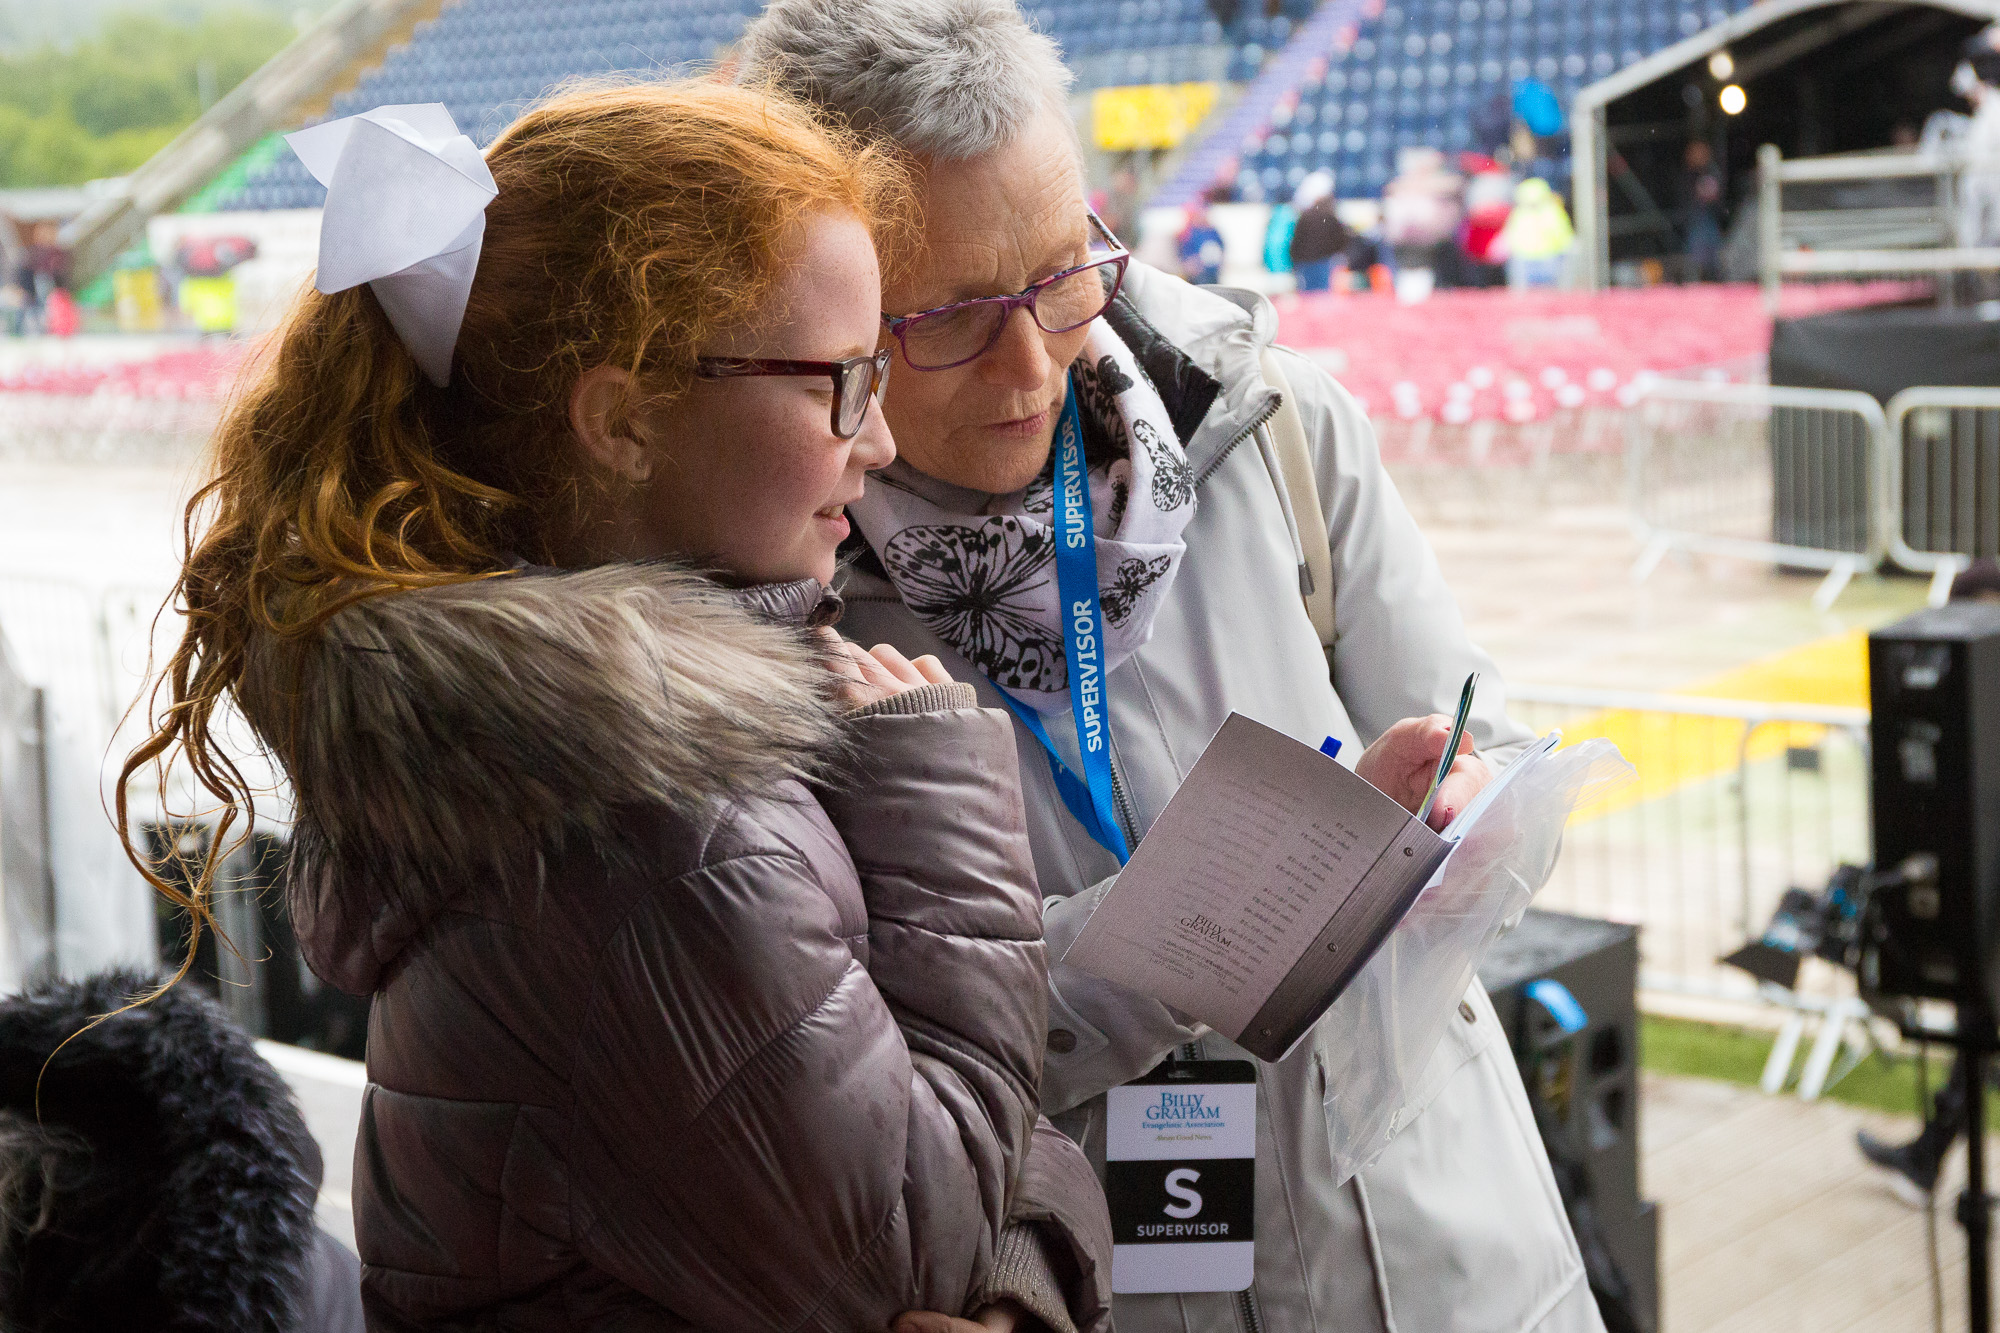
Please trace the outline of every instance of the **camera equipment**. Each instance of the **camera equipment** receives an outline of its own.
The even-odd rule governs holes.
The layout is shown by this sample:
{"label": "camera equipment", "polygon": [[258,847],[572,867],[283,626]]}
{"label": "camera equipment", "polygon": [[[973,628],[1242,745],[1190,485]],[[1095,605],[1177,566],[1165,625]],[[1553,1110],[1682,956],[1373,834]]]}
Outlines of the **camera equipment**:
{"label": "camera equipment", "polygon": [[1989,1211],[1985,1189],[1984,1100],[1987,1059],[1995,1050],[1996,948],[2000,948],[2000,604],[1965,602],[1920,612],[1870,636],[1872,812],[1876,873],[1868,879],[1858,973],[1864,990],[1878,996],[1948,1000],[1958,1008],[1955,1028],[1949,1035],[1906,1028],[1912,1035],[1949,1041],[1960,1051],[1969,1090],[1968,1183],[1958,1202],[1958,1218],[1967,1235],[1970,1327],[1977,1333],[1990,1329]]}
{"label": "camera equipment", "polygon": [[1839,967],[1854,970],[1859,940],[1859,915],[1867,873],[1862,867],[1843,864],[1836,868],[1824,889],[1817,892],[1797,887],[1788,888],[1763,935],[1719,960],[1787,990],[1794,989],[1803,958],[1814,955]]}

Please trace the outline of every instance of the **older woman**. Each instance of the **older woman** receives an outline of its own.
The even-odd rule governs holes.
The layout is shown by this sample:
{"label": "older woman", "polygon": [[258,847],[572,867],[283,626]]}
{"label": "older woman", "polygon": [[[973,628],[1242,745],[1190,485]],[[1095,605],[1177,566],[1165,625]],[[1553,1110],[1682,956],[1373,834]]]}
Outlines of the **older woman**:
{"label": "older woman", "polygon": [[[1330,672],[1299,592],[1303,553],[1268,428],[1281,400],[1261,368],[1276,325],[1269,305],[1247,293],[1193,287],[1132,260],[1088,213],[1060,57],[1007,0],[775,0],[742,43],[744,79],[778,78],[843,120],[899,142],[919,164],[926,231],[920,261],[885,290],[886,332],[897,359],[884,405],[902,454],[850,509],[863,539],[843,588],[855,632],[940,658],[989,702],[1013,708],[1051,957],[1056,959],[1228,713],[1241,710],[1304,740],[1374,741],[1363,761],[1373,780],[1414,805],[1444,743],[1436,719],[1470,670],[1494,671],[1468,637],[1436,562],[1381,467],[1368,421],[1349,395],[1305,358],[1273,348],[1307,440],[1325,529],[1299,534],[1331,554],[1338,644]],[[1602,1326],[1505,1038],[1475,981],[1385,1155],[1353,1181],[1335,1186],[1322,1103],[1328,1096],[1317,1036],[1280,1064],[1261,1066],[1253,1285],[1246,1291],[1119,1294],[1114,1309],[1120,1331],[1597,1330]],[[1242,1052],[1148,998],[1055,966],[1042,1105],[1102,1160],[1105,1094],[1177,1050],[1242,1059]],[[1057,594],[1054,452],[1089,473],[1060,498],[1067,511],[1088,505],[1097,552],[1099,619],[1109,763],[1083,764],[1070,720],[1073,640]],[[1487,759],[1502,760],[1526,738],[1489,688],[1471,730]],[[1485,762],[1458,759],[1435,816],[1446,818],[1488,779]]]}

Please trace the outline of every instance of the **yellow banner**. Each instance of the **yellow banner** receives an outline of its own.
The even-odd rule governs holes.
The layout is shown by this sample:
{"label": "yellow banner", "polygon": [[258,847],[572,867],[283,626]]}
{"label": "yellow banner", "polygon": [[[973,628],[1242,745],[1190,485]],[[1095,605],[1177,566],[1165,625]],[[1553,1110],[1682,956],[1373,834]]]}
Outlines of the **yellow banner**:
{"label": "yellow banner", "polygon": [[1107,151],[1172,148],[1184,141],[1209,113],[1217,97],[1218,85],[1211,82],[1098,88],[1092,95],[1093,140],[1099,149]]}

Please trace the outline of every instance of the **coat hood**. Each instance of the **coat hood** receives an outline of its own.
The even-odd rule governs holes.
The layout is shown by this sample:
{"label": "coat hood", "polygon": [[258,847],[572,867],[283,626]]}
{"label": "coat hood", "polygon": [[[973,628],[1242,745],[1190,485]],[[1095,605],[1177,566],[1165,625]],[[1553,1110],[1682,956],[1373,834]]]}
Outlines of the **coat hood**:
{"label": "coat hood", "polygon": [[1277,316],[1268,299],[1241,289],[1196,286],[1136,261],[1130,263],[1122,292],[1106,318],[1140,358],[1166,404],[1198,479],[1218,456],[1276,411],[1280,395],[1266,384],[1259,359],[1277,333]]}
{"label": "coat hood", "polygon": [[297,1327],[306,1293],[322,1159],[286,1084],[214,1003],[186,981],[152,1001],[83,1030],[155,983],[137,972],[110,972],[79,982],[47,982],[0,1004],[0,1175],[8,1194],[0,1211],[0,1305],[11,1327],[47,1329],[262,1330],[286,1333]]}
{"label": "coat hood", "polygon": [[814,580],[736,592],[678,566],[646,562],[569,572],[525,570],[490,579],[376,596],[346,608],[306,641],[255,638],[237,694],[244,712],[292,778],[296,807],[290,902],[302,953],[318,975],[351,993],[368,994],[405,943],[439,912],[476,884],[508,891],[536,884],[540,856],[579,841],[608,849],[615,811],[649,805],[692,817],[717,800],[816,773],[838,742],[838,711],[813,629],[838,617],[839,603]]}

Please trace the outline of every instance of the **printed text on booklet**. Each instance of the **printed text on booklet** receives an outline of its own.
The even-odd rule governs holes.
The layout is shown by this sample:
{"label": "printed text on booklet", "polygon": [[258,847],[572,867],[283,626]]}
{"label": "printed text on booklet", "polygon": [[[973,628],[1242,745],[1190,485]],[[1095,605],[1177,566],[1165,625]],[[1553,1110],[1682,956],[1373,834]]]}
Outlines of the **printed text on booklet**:
{"label": "printed text on booklet", "polygon": [[1241,715],[1232,714],[1150,830],[1065,956],[1065,963],[1154,997],[1199,1019],[1263,1059],[1277,1061],[1329,1007],[1399,921],[1445,860],[1451,846],[1388,797],[1328,756]]}

